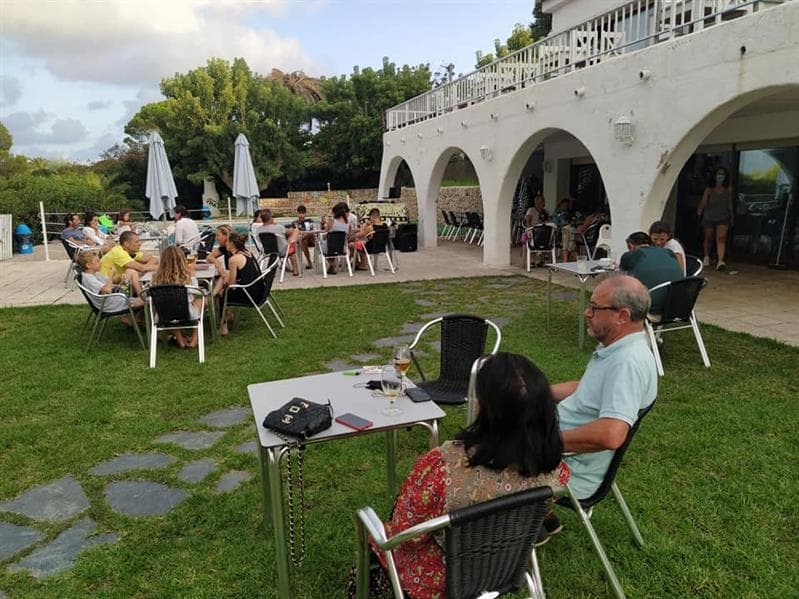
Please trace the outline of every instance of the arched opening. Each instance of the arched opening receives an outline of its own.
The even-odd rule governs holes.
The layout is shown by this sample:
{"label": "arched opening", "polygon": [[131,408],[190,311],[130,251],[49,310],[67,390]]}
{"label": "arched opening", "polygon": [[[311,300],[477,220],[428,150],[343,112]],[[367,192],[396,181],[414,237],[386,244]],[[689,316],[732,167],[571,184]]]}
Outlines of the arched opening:
{"label": "arched opening", "polygon": [[384,173],[381,187],[382,197],[378,199],[384,204],[379,207],[384,218],[400,224],[408,222],[414,222],[418,220],[418,206],[416,198],[414,173],[408,163],[403,156],[395,156],[390,160]]}
{"label": "arched opening", "polygon": [[[690,254],[704,257],[706,232],[710,232],[708,247],[710,263],[715,265],[719,250],[717,239],[718,224],[715,219],[728,225],[725,248],[727,262],[799,268],[799,210],[796,205],[796,192],[799,187],[799,86],[783,86],[754,91],[736,98],[705,116],[672,152],[672,172],[665,173],[653,189],[650,199],[659,195],[667,198],[662,214],[649,214],[672,224],[674,234]],[[729,172],[729,214],[697,214],[706,189],[715,185],[714,177],[720,166]]]}
{"label": "arched opening", "polygon": [[[526,266],[525,244],[530,236],[530,227],[539,223],[552,225],[554,235],[557,261],[574,260],[579,252],[586,252],[582,237],[587,237],[590,250],[594,249],[596,235],[601,224],[610,223],[611,211],[600,168],[591,152],[577,136],[563,129],[548,128],[531,135],[512,158],[501,187],[497,221],[505,230],[497,233],[505,236],[511,248],[511,263]],[[552,255],[541,252],[533,257],[531,266],[550,260]],[[543,206],[536,206],[536,196],[543,197]]]}

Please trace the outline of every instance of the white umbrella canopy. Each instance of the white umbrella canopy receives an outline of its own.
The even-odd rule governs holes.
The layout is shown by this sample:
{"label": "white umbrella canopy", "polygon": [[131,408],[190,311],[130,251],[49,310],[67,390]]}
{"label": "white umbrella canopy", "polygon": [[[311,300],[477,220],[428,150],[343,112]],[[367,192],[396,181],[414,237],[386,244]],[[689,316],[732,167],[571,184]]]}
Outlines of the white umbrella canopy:
{"label": "white umbrella canopy", "polygon": [[157,220],[168,213],[172,213],[176,205],[177,190],[161,137],[156,131],[150,134],[145,196],[150,200],[149,210],[153,218]]}
{"label": "white umbrella canopy", "polygon": [[236,209],[237,215],[245,214],[251,217],[257,208],[258,200],[260,193],[250,153],[248,140],[244,134],[239,134],[235,142],[234,166],[232,191],[236,201]]}

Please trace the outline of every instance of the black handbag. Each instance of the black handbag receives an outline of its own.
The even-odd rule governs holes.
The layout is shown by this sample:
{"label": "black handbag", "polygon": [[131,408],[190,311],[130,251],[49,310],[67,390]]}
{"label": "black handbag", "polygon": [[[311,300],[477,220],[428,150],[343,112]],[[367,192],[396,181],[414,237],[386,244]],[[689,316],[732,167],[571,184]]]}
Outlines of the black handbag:
{"label": "black handbag", "polygon": [[282,436],[292,437],[298,440],[304,440],[331,427],[332,423],[332,407],[329,402],[325,404],[320,404],[301,398],[295,398],[268,414],[263,422],[263,426]]}

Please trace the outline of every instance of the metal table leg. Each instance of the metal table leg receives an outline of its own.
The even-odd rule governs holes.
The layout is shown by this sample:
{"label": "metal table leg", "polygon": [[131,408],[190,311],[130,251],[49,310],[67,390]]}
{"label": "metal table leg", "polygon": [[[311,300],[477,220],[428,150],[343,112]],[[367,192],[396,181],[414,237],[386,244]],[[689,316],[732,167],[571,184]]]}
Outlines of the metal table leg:
{"label": "metal table leg", "polygon": [[290,584],[289,559],[285,526],[283,499],[283,487],[280,466],[280,460],[285,450],[282,446],[277,448],[262,448],[266,461],[268,483],[265,487],[265,492],[269,492],[269,500],[272,523],[277,573],[277,595],[282,599],[291,599],[292,595]]}
{"label": "metal table leg", "polygon": [[551,314],[551,298],[552,276],[552,268],[548,269],[547,290],[546,313],[546,319],[547,331],[548,333],[550,328]]}
{"label": "metal table leg", "polygon": [[270,517],[271,513],[269,478],[269,472],[268,465],[269,457],[266,449],[259,446],[259,462],[261,475],[262,489],[262,500],[263,516],[264,532],[269,534],[271,525]]}
{"label": "metal table leg", "polygon": [[397,432],[396,428],[386,431],[386,462],[387,484],[387,491],[390,502],[394,500],[396,493],[396,456]]}
{"label": "metal table leg", "polygon": [[586,305],[585,297],[587,277],[579,277],[580,281],[579,300],[579,310],[580,312],[578,322],[578,347],[582,350],[584,346],[585,330],[586,327],[585,322],[585,303]]}

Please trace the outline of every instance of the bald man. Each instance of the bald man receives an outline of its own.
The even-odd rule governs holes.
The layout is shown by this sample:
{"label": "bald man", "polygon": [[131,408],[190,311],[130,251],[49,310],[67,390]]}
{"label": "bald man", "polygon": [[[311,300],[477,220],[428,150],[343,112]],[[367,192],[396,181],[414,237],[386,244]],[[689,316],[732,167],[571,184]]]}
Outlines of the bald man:
{"label": "bald man", "polygon": [[615,450],[623,444],[632,425],[636,422],[639,411],[652,403],[657,395],[657,374],[655,361],[644,332],[644,322],[650,306],[649,292],[640,281],[628,275],[616,274],[605,279],[595,288],[585,312],[588,334],[599,342],[581,380],[552,385],[553,394],[558,404],[561,434],[565,451],[581,454],[565,459],[571,469],[570,485],[579,499],[588,498],[597,490],[607,470]]}

